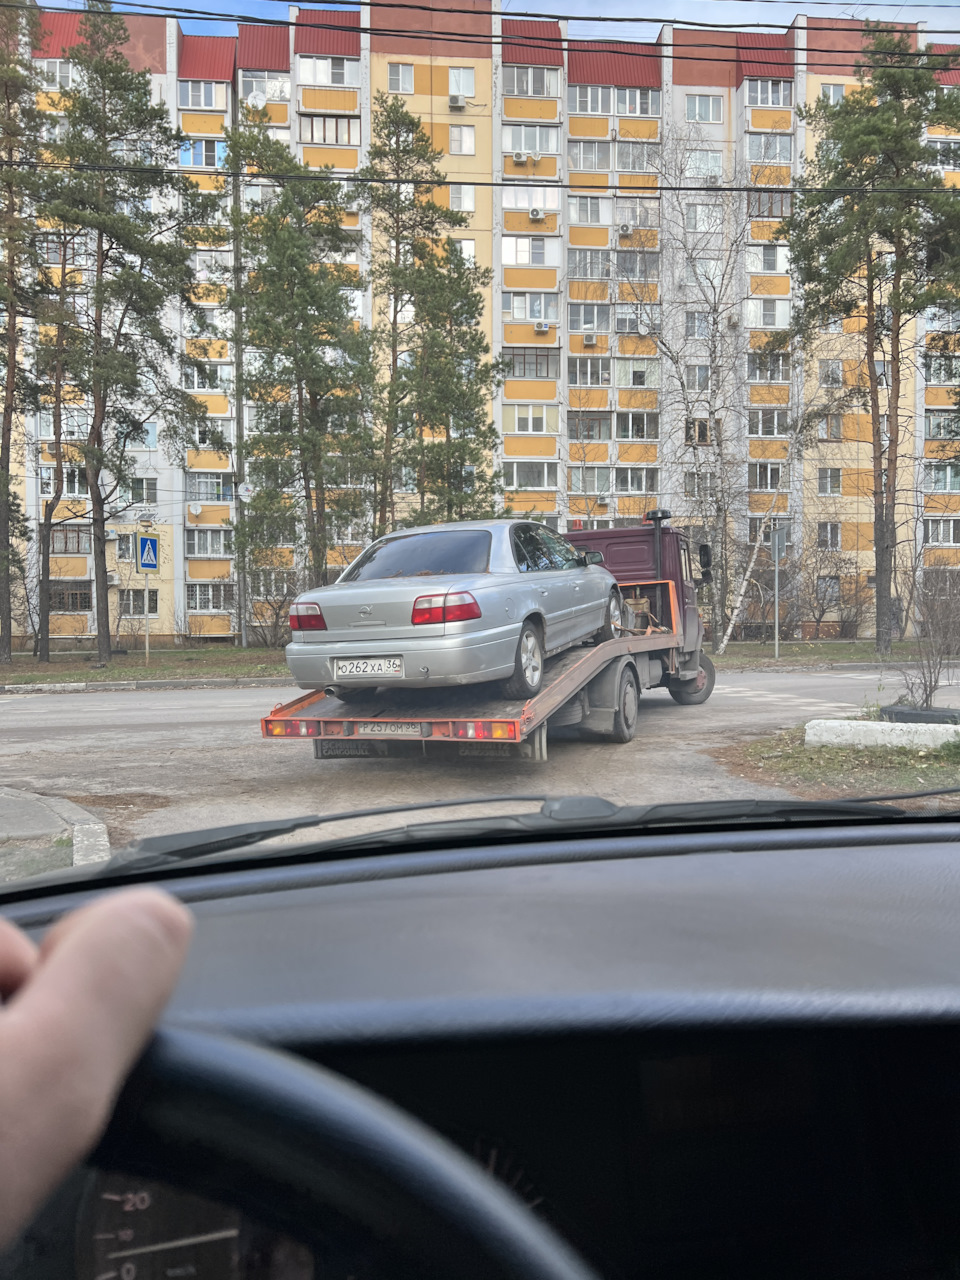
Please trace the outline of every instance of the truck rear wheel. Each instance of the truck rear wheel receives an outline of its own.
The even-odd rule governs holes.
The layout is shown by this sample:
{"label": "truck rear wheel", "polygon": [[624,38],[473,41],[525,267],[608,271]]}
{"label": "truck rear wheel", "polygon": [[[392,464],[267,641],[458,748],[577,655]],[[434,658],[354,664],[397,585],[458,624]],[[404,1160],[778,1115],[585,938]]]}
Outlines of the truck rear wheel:
{"label": "truck rear wheel", "polygon": [[539,626],[533,621],[528,619],[522,625],[517,648],[514,674],[504,682],[503,688],[506,697],[529,698],[538,692],[542,683],[544,664],[543,646]]}
{"label": "truck rear wheel", "polygon": [[714,664],[706,654],[701,653],[699,668],[695,679],[682,681],[672,678],[668,685],[669,694],[679,705],[698,705],[706,702],[714,689],[716,677]]}
{"label": "truck rear wheel", "polygon": [[637,728],[639,712],[639,689],[636,674],[632,666],[626,665],[621,673],[619,682],[617,708],[614,717],[614,726],[608,740],[623,744],[633,741]]}

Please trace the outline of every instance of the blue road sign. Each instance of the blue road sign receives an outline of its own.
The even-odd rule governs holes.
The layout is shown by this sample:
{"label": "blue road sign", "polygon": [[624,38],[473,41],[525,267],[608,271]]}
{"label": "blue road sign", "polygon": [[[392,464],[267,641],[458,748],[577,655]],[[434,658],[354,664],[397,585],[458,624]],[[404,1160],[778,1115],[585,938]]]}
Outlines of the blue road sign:
{"label": "blue road sign", "polygon": [[137,535],[137,559],[138,573],[155,573],[159,571],[158,556],[158,536]]}

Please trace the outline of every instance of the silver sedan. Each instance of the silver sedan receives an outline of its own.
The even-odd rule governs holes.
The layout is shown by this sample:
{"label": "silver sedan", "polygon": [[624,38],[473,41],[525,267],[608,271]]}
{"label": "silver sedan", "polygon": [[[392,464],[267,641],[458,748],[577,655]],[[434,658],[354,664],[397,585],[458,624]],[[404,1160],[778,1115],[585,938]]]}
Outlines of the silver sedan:
{"label": "silver sedan", "polygon": [[620,619],[620,598],[615,579],[598,563],[600,555],[582,556],[564,539],[544,526],[520,519],[435,525],[401,531],[377,540],[352,563],[334,585],[303,593],[290,608],[292,641],[286,648],[287,663],[300,688],[333,690],[341,696],[376,687],[432,688],[504,680],[507,695],[527,698],[540,690],[546,658],[591,637],[611,638]]}

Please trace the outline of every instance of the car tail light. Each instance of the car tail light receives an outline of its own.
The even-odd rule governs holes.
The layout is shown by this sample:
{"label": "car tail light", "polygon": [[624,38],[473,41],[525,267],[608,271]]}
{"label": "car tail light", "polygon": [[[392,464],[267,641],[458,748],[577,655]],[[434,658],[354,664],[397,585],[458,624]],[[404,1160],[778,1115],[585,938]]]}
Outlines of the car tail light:
{"label": "car tail light", "polygon": [[481,617],[481,608],[470,592],[460,592],[443,595],[423,596],[416,599],[412,610],[411,623],[417,625],[432,623],[449,623],[474,619]]}
{"label": "car tail light", "polygon": [[295,603],[290,606],[289,621],[291,631],[326,630],[326,624],[319,605],[311,603]]}

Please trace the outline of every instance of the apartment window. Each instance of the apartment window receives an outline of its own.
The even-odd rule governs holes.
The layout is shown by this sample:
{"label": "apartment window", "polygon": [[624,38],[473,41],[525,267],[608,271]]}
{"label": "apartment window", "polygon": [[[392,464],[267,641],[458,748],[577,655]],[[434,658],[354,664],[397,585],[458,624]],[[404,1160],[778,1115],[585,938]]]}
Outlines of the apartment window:
{"label": "apartment window", "polygon": [[712,443],[713,431],[719,424],[717,419],[712,421],[707,418],[695,418],[685,420],[685,441],[686,445],[695,447],[700,446],[707,446]]}
{"label": "apartment window", "polygon": [[792,196],[788,193],[782,193],[762,191],[750,191],[748,195],[748,216],[755,219],[776,220],[782,220],[790,215],[792,206]]}
{"label": "apartment window", "polygon": [[71,61],[64,59],[37,59],[36,61],[44,87],[49,91],[55,92],[72,88],[73,82],[73,73]]}
{"label": "apartment window", "polygon": [[448,70],[448,91],[450,95],[458,95],[469,97],[475,97],[475,69],[471,67],[460,67],[450,66]]}
{"label": "apartment window", "polygon": [[614,221],[619,224],[624,223],[637,228],[655,228],[660,226],[660,204],[659,199],[649,198],[619,196],[616,201]]}
{"label": "apartment window", "polygon": [[841,546],[841,525],[837,522],[818,522],[817,529],[817,548],[825,550],[839,550]]}
{"label": "apartment window", "polygon": [[521,266],[525,265],[542,266],[559,266],[561,242],[558,238],[546,238],[541,236],[525,237],[505,236],[502,241],[502,259],[505,266]]}
{"label": "apartment window", "polygon": [[516,405],[504,405],[502,413],[504,431],[528,434],[557,434],[559,430],[559,411],[556,406],[537,404],[520,404]]}
{"label": "apartment window", "polygon": [[[241,75],[241,95],[245,101],[253,93],[260,94],[269,101],[290,101],[290,75],[275,71],[257,70],[242,70]],[[301,58],[301,80],[305,80],[309,83],[356,83],[360,82],[332,79],[325,81],[310,81],[304,76],[302,68],[305,62],[343,63],[344,59],[311,59]]]}
{"label": "apartment window", "polygon": [[545,320],[555,322],[559,321],[559,295],[555,294],[534,292],[505,292],[502,296],[502,311],[515,320]]}
{"label": "apartment window", "polygon": [[843,376],[842,361],[838,359],[821,360],[818,363],[818,374],[819,386],[827,388],[841,388],[843,384]]}
{"label": "apartment window", "polygon": [[660,117],[661,112],[661,91],[656,89],[616,89],[616,115],[624,116]]}
{"label": "apartment window", "polygon": [[130,533],[118,533],[116,554],[118,562],[132,562],[135,558],[134,535]]}
{"label": "apartment window", "polygon": [[[144,616],[144,601],[145,591],[141,588],[120,588],[118,602],[119,611],[121,616]],[[147,594],[149,613],[152,617],[158,614],[158,590],[149,588]]]}
{"label": "apartment window", "polygon": [[534,490],[553,489],[557,488],[557,464],[535,461],[525,462],[505,462],[502,469],[505,487],[509,490]]}
{"label": "apartment window", "polygon": [[475,155],[475,126],[461,125],[451,125],[449,129],[449,154]]}
{"label": "apartment window", "polygon": [[927,146],[933,150],[934,154],[933,162],[938,168],[954,170],[960,168],[960,142],[940,139],[927,139]]}
{"label": "apartment window", "polygon": [[827,315],[821,315],[819,326],[820,332],[825,333],[833,333],[838,334],[843,332],[842,317]]}
{"label": "apartment window", "polygon": [[568,362],[568,381],[570,386],[609,386],[611,382],[611,360],[606,357],[569,357]]}
{"label": "apartment window", "polygon": [[771,436],[775,437],[786,436],[789,430],[788,414],[786,410],[776,409],[751,409],[748,414],[748,434],[752,436]]}
{"label": "apartment window", "polygon": [[559,93],[559,68],[515,66],[508,65],[503,67],[504,95],[511,96],[557,97]]}
{"label": "apartment window", "polygon": [[570,440],[581,441],[610,441],[612,421],[610,414],[569,414],[567,420],[567,433]]}
{"label": "apartment window", "polygon": [[617,416],[616,436],[618,440],[634,441],[639,440],[658,440],[660,435],[659,413],[629,412],[619,412]]}
{"label": "apartment window", "polygon": [[609,224],[612,216],[612,199],[602,197],[572,196],[568,199],[568,216],[571,223],[588,224]]}
{"label": "apartment window", "polygon": [[925,413],[924,428],[925,439],[949,439],[960,440],[960,413],[954,412],[946,413]]}
{"label": "apartment window", "polygon": [[715,498],[717,487],[717,477],[715,472],[708,472],[686,471],[684,475],[684,497],[699,500]]}
{"label": "apartment window", "polygon": [[956,332],[960,330],[960,308],[949,306],[929,307],[924,314],[924,320],[928,330],[936,330]]}
{"label": "apartment window", "polygon": [[535,208],[547,211],[559,211],[561,206],[561,191],[559,187],[532,187],[525,184],[507,182],[502,189],[503,209],[529,210]]}
{"label": "apartment window", "polygon": [[471,184],[450,184],[450,209],[461,212],[475,212],[475,186]]}
{"label": "apartment window", "polygon": [[750,490],[761,491],[774,491],[789,485],[789,469],[786,464],[778,463],[751,463],[748,467],[748,486]]}
{"label": "apartment window", "polygon": [[[291,599],[298,594],[300,589],[297,572],[293,570],[261,570],[248,571],[248,584],[250,595],[253,599],[277,601]],[[355,540],[351,537],[346,537],[341,540],[350,543]],[[348,528],[347,533],[351,532]]]}
{"label": "apartment window", "polygon": [[874,371],[879,387],[885,388],[889,387],[889,363],[886,361],[874,361]]}
{"label": "apartment window", "polygon": [[[65,440],[82,439],[88,435],[90,423],[90,411],[83,406],[63,405],[61,409],[61,421],[60,425],[61,439]],[[49,409],[42,409],[37,416],[38,435],[43,439],[54,439],[54,418],[53,411]]]}
{"label": "apartment window", "polygon": [[124,502],[136,505],[147,503],[156,503],[158,494],[157,481],[156,477],[134,477],[120,486],[120,497]]}
{"label": "apartment window", "polygon": [[232,500],[233,495],[233,484],[231,476],[220,473],[187,472],[187,501],[215,502]]}
{"label": "apartment window", "polygon": [[684,226],[686,231],[712,234],[721,232],[723,224],[723,211],[720,205],[701,203],[690,203],[684,205]]}
{"label": "apartment window", "polygon": [[[773,523],[769,519],[757,518],[750,518],[748,526],[748,538],[751,544],[755,543],[759,537],[764,545],[770,546]],[[792,531],[792,521],[780,519],[776,521],[777,529],[786,533],[786,545],[791,546],[793,542]]]}
{"label": "apartment window", "polygon": [[299,60],[300,81],[305,84],[331,86],[360,86],[360,65],[359,60],[338,57],[332,58],[316,57],[300,55]]}
{"label": "apartment window", "polygon": [[611,146],[609,142],[582,140],[567,140],[567,154],[569,169],[576,171],[606,171],[610,169],[611,155]]}
{"label": "apartment window", "polygon": [[567,472],[567,486],[570,493],[609,496],[611,479],[611,468],[607,466],[570,466]]}
{"label": "apartment window", "polygon": [[720,123],[722,119],[722,100],[721,96],[697,95],[687,94],[686,99],[686,118],[687,122],[710,123]]}
{"label": "apartment window", "polygon": [[622,303],[616,305],[616,332],[627,334],[661,333],[661,304],[648,304],[636,305],[632,303]]}
{"label": "apartment window", "polygon": [[[86,497],[89,493],[87,479],[85,470],[73,467],[65,467],[63,471],[63,483],[62,496],[71,497]],[[40,467],[40,492],[42,496],[53,496],[54,484],[55,467]]]}
{"label": "apartment window", "polygon": [[845,95],[845,85],[841,84],[821,84],[821,95],[830,105],[835,105],[841,102]]}
{"label": "apartment window", "polygon": [[560,373],[560,354],[556,349],[534,348],[506,348],[502,354],[511,363],[512,371],[508,376],[531,379],[557,379]]}
{"label": "apartment window", "polygon": [[178,97],[180,109],[205,109],[226,110],[226,85],[215,81],[181,80],[178,84]]}
{"label": "apartment window", "polygon": [[609,87],[589,86],[568,86],[568,111],[573,114],[600,114],[607,115],[611,114],[613,101],[612,91]]}
{"label": "apartment window", "polygon": [[503,125],[502,130],[502,147],[505,152],[552,153],[559,153],[559,129],[554,126],[530,125]]}
{"label": "apartment window", "polygon": [[940,519],[925,519],[923,523],[923,541],[925,545],[960,545],[960,519],[954,518],[944,518]]}
{"label": "apartment window", "polygon": [[197,427],[197,448],[220,448],[220,442],[218,437],[222,437],[224,442],[229,446],[233,445],[234,437],[234,425],[232,419],[222,418],[208,418],[207,422]]}
{"label": "apartment window", "polygon": [[50,583],[49,599],[51,612],[92,612],[92,585],[90,581],[57,580]]}
{"label": "apartment window", "polygon": [[335,116],[308,116],[300,115],[300,142],[331,145],[350,146],[359,146],[361,139],[361,122],[359,117]]}
{"label": "apartment window", "polygon": [[704,311],[685,311],[685,334],[686,338],[705,339],[709,337],[710,329],[710,312]]}
{"label": "apartment window", "polygon": [[684,368],[684,385],[686,390],[699,393],[717,389],[719,381],[717,370],[711,370],[710,364],[686,364]]}
{"label": "apartment window", "polygon": [[834,607],[840,603],[840,579],[838,575],[819,575],[816,581],[816,600],[821,606]]}
{"label": "apartment window", "polygon": [[605,304],[597,304],[577,303],[569,304],[568,315],[568,326],[571,332],[608,332],[610,328],[610,306]]}
{"label": "apartment window", "polygon": [[656,359],[618,359],[616,367],[616,383],[617,387],[650,388],[660,387],[660,361]]}
{"label": "apartment window", "polygon": [[756,245],[748,246],[745,251],[746,270],[751,273],[784,274],[789,270],[789,252],[785,246],[766,244],[761,246]]}
{"label": "apartment window", "polygon": [[947,462],[945,463],[928,463],[925,470],[925,488],[932,492],[960,492],[960,462]]}
{"label": "apartment window", "polygon": [[792,160],[792,136],[788,134],[766,134],[752,133],[747,135],[748,143],[748,159],[753,163],[780,164],[789,164]]}
{"label": "apartment window", "polygon": [[183,367],[183,387],[188,390],[215,390],[222,389],[229,384],[231,369],[229,365],[206,365],[202,364],[196,366],[190,365]]}
{"label": "apartment window", "polygon": [[573,249],[568,249],[567,262],[568,275],[575,279],[609,279],[611,274],[611,255],[609,250]]}
{"label": "apartment window", "polygon": [[788,328],[790,321],[790,300],[770,299],[749,299],[746,304],[746,311],[747,327],[757,329],[775,329]]}
{"label": "apartment window", "polygon": [[180,166],[187,167],[218,168],[224,165],[226,157],[226,143],[213,140],[194,140],[182,143],[180,150]]}
{"label": "apartment window", "polygon": [[818,494],[824,496],[836,496],[841,494],[841,468],[818,468]]}
{"label": "apartment window", "polygon": [[235,587],[231,583],[197,583],[187,585],[187,611],[206,612],[228,612],[234,607]]}
{"label": "apartment window", "polygon": [[791,80],[758,78],[747,80],[747,100],[749,106],[791,106],[793,98],[793,84]]}
{"label": "apartment window", "polygon": [[454,244],[465,262],[471,265],[475,265],[476,255],[476,243],[475,239],[469,238],[455,238]]}
{"label": "apartment window", "polygon": [[723,276],[723,260],[716,254],[700,254],[684,258],[684,276],[686,284],[696,286],[702,289],[707,287],[714,289],[721,283]]}
{"label": "apartment window", "polygon": [[935,355],[927,354],[924,361],[925,378],[928,383],[943,385],[955,385],[960,383],[960,356],[952,355]]}
{"label": "apartment window", "polygon": [[388,64],[388,91],[393,94],[412,94],[414,90],[414,68],[412,64]]}
{"label": "apartment window", "polygon": [[658,145],[644,142],[632,141],[618,141],[616,153],[616,166],[618,171],[627,172],[653,173],[657,171],[660,153]]}
{"label": "apartment window", "polygon": [[747,360],[748,382],[780,383],[790,382],[790,356],[785,353],[774,353],[759,352],[748,354]]}
{"label": "apartment window", "polygon": [[50,552],[55,555],[70,554],[88,554],[92,551],[91,529],[90,525],[66,525],[53,528],[51,532]]}
{"label": "apartment window", "polygon": [[692,179],[715,179],[718,183],[722,175],[722,156],[721,152],[714,150],[695,149],[689,152],[686,157],[684,171],[684,177]]}
{"label": "apartment window", "polygon": [[187,528],[186,533],[186,556],[191,557],[220,557],[233,555],[233,535],[231,529],[215,529]]}
{"label": "apartment window", "polygon": [[617,274],[621,280],[650,282],[659,280],[660,255],[657,251],[638,250],[616,250],[615,255]]}
{"label": "apartment window", "polygon": [[638,493],[655,494],[659,492],[659,469],[646,467],[616,467],[615,472],[615,484],[616,492],[621,494]]}
{"label": "apartment window", "polygon": [[821,418],[818,425],[818,439],[825,440],[842,440],[842,414],[829,414]]}
{"label": "apartment window", "polygon": [[147,421],[142,424],[142,436],[140,440],[133,442],[131,447],[140,449],[153,450],[158,447],[158,424],[154,421]]}

